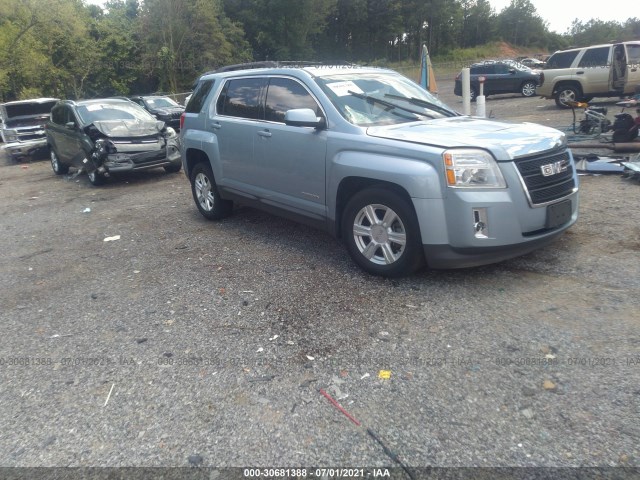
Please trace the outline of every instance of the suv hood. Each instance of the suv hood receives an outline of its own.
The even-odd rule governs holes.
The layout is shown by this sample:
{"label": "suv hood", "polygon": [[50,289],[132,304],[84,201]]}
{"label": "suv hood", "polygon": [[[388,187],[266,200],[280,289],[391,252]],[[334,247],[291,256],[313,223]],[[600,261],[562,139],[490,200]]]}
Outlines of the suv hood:
{"label": "suv hood", "polygon": [[50,117],[48,113],[46,114],[29,115],[18,117],[14,117],[10,119],[5,122],[5,128],[15,128],[44,125]]}
{"label": "suv hood", "polygon": [[465,147],[483,148],[496,153],[498,160],[512,159],[545,151],[566,145],[566,137],[564,133],[556,129],[532,123],[509,123],[469,117],[454,117],[392,126],[371,127],[367,128],[367,134],[376,137],[435,146],[444,148]]}
{"label": "suv hood", "polygon": [[149,110],[152,112],[158,114],[172,114],[170,113],[180,112],[180,113],[184,111],[184,107],[177,106],[177,107],[156,108]]}
{"label": "suv hood", "polygon": [[97,121],[93,122],[94,127],[108,137],[140,137],[160,134],[159,133],[164,127],[164,122],[154,120],[152,121],[121,120]]}

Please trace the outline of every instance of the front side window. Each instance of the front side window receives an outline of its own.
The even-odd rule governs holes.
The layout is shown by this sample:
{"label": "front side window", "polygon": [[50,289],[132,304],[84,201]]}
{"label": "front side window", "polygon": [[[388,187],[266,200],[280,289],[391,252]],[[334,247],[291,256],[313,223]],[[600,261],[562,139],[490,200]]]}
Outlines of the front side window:
{"label": "front side window", "polygon": [[270,79],[266,97],[265,120],[284,123],[285,112],[291,109],[308,108],[313,110],[318,116],[322,115],[321,109],[314,98],[310,94],[300,83],[291,79],[275,77]]}
{"label": "front side window", "polygon": [[233,79],[228,82],[223,91],[218,101],[217,108],[218,114],[243,118],[260,120],[264,118],[264,110],[262,102],[263,92],[266,85],[266,79],[251,77],[249,78]]}
{"label": "front side window", "polygon": [[608,65],[609,61],[609,57],[610,47],[606,47],[592,48],[586,50],[579,63],[578,67],[582,68],[599,67]]}

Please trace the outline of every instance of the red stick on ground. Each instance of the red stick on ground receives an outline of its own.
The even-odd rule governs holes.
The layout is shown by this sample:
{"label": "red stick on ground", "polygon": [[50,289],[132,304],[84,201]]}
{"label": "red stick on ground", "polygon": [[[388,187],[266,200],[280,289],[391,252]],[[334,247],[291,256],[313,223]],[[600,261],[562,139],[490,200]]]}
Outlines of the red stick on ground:
{"label": "red stick on ground", "polygon": [[340,411],[355,424],[355,425],[360,426],[361,424],[358,420],[353,417],[334,399],[323,389],[319,389],[320,393],[324,396]]}

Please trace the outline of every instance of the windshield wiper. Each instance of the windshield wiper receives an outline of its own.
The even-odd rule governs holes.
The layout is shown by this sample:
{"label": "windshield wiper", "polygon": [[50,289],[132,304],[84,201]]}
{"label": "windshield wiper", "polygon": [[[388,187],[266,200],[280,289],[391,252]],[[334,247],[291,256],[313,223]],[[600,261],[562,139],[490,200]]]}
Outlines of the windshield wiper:
{"label": "windshield wiper", "polygon": [[390,94],[385,94],[385,97],[406,101],[414,105],[424,107],[432,110],[442,114],[446,116],[460,116],[460,114],[456,112],[440,106],[431,102],[413,97],[406,97],[398,95]]}
{"label": "windshield wiper", "polygon": [[408,108],[402,106],[392,102],[387,101],[377,97],[370,96],[366,94],[356,92],[349,90],[348,93],[359,98],[364,100],[370,103],[377,103],[385,106],[391,109],[397,109],[405,111],[416,115],[429,117],[430,118],[436,118],[431,115],[418,111]]}

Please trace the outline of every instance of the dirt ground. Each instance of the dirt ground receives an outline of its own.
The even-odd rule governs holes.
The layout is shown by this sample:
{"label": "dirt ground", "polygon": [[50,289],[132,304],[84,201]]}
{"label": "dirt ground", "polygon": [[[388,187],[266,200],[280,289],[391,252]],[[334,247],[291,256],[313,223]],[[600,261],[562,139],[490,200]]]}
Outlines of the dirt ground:
{"label": "dirt ground", "polygon": [[[321,232],[241,206],[225,222],[207,222],[197,213],[185,175],[150,171],[116,179],[101,187],[91,187],[86,177],[55,177],[46,159],[17,165],[0,156],[1,223],[0,288],[0,466],[179,466],[222,467],[271,466],[398,467],[380,446],[318,393],[323,387],[366,427],[371,427],[408,466],[629,467],[640,468],[640,260],[640,183],[614,175],[581,177],[580,216],[577,224],[549,247],[501,264],[459,271],[426,271],[394,281],[368,276],[353,265],[342,245]],[[487,112],[499,120],[536,122],[558,127],[571,123],[570,112],[558,110],[552,101],[504,95],[487,99]],[[451,80],[440,79],[440,97],[461,111]]]}

